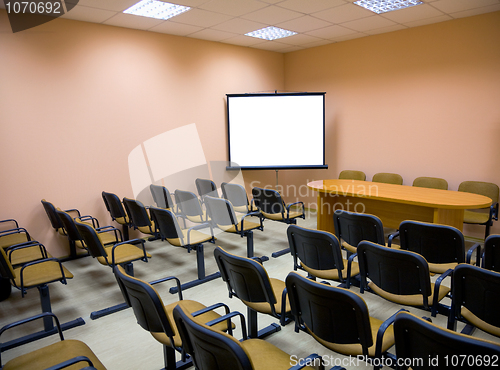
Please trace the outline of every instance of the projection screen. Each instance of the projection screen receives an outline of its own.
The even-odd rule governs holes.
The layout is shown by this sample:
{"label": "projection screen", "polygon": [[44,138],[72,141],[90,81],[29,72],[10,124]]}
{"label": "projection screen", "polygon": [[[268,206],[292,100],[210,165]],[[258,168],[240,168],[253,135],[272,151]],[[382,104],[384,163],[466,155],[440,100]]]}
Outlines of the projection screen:
{"label": "projection screen", "polygon": [[325,92],[315,92],[313,93],[283,93],[261,94],[227,94],[228,136],[229,169],[238,168],[250,170],[273,169],[294,169],[329,168],[325,163]]}

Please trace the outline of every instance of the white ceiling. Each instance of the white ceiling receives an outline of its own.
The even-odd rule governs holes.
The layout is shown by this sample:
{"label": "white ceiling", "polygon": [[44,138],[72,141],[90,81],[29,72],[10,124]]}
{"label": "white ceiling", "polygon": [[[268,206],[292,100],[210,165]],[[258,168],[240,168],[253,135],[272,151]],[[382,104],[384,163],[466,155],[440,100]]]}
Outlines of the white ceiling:
{"label": "white ceiling", "polygon": [[[122,12],[140,0],[79,0],[78,5],[62,17],[63,18],[188,37],[256,48],[284,53],[361,37],[393,31],[496,11],[500,11],[500,0],[423,0],[424,4],[379,15],[353,4],[354,0],[167,0],[170,2],[191,7],[189,11],[165,21],[126,14]],[[243,34],[268,26],[275,26],[297,32],[297,35],[274,41],[267,41],[247,36]],[[65,0],[67,4],[77,0]],[[6,7],[0,1],[0,7]]]}

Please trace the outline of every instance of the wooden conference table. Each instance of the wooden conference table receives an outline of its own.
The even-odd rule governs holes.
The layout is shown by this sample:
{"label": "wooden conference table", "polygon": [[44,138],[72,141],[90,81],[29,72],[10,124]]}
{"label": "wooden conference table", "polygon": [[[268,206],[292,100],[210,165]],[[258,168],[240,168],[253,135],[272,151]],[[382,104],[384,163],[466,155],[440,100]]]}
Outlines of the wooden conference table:
{"label": "wooden conference table", "polygon": [[453,226],[462,231],[463,230],[464,210],[489,207],[493,201],[489,198],[481,195],[463,192],[398,185],[363,181],[334,179],[313,181],[307,184],[309,188],[318,192],[318,206],[317,229],[334,232],[333,214],[336,209],[342,209],[347,211],[374,214],[381,219],[384,227],[398,228],[400,223],[405,220],[413,220],[443,224]]}

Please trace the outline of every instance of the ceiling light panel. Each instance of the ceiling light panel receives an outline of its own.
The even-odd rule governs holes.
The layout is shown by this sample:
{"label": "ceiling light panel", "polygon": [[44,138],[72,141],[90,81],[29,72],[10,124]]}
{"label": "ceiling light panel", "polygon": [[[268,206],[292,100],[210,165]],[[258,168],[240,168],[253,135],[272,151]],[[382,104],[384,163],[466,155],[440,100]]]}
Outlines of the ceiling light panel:
{"label": "ceiling light panel", "polygon": [[142,0],[131,7],[125,10],[124,13],[164,20],[171,18],[178,15],[191,9],[190,7],[183,6],[165,2],[157,0]]}
{"label": "ceiling light panel", "polygon": [[353,3],[357,5],[379,14],[387,12],[406,8],[418,5],[423,4],[423,2],[418,0],[360,0]]}
{"label": "ceiling light panel", "polygon": [[272,26],[250,32],[244,35],[271,41],[274,40],[298,34],[295,32],[279,28]]}

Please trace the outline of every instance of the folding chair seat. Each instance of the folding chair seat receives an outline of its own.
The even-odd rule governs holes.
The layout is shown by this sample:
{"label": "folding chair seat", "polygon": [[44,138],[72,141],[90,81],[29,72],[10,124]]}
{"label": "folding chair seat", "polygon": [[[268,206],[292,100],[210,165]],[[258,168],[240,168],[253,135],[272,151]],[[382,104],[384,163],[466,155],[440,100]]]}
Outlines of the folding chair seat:
{"label": "folding chair seat", "polygon": [[497,272],[500,272],[500,235],[494,235],[492,234],[487,237],[484,243],[481,266],[483,268]]}
{"label": "folding chair seat", "polygon": [[263,265],[255,259],[233,255],[227,252],[218,246],[214,251],[214,255],[223,280],[226,284],[228,289],[230,299],[234,296],[240,299],[247,307],[248,333],[251,338],[262,338],[281,329],[278,324],[273,323],[264,329],[258,331],[257,316],[257,312],[267,314],[279,319],[281,324],[284,325],[289,322],[290,308],[285,289],[285,283],[281,280],[269,277]]}
{"label": "folding chair seat", "polygon": [[[71,339],[64,339],[61,326],[56,316],[51,313],[43,313],[38,315],[6,325],[0,329],[0,336],[7,330],[26,324],[39,319],[50,320],[54,319],[60,339],[60,341],[54,343],[21,355],[10,360],[2,367],[1,357],[0,360],[0,368],[3,370],[40,370],[69,368],[70,365],[75,365],[71,369],[75,368],[76,365],[79,370],[86,365],[91,366],[92,369],[103,370],[107,370],[91,349],[82,341]],[[6,349],[0,343],[0,354]]]}
{"label": "folding chair seat", "polygon": [[352,180],[365,181],[366,179],[366,175],[364,172],[356,170],[344,170],[339,173],[338,179],[347,179]]}
{"label": "folding chair seat", "polygon": [[[193,362],[197,370],[210,370],[214,369],[227,370],[280,370],[291,369],[291,356],[273,345],[263,340],[254,338],[250,340],[246,335],[246,330],[243,334],[243,338],[240,342],[232,336],[223,332],[215,330],[209,325],[196,321],[195,317],[181,306],[176,306],[173,312],[174,319],[186,351],[192,356]],[[238,312],[221,317],[220,320],[231,319]],[[307,358],[312,361],[321,359],[316,353]],[[298,366],[292,369],[313,369],[312,367]],[[244,320],[242,316],[242,326],[244,327]],[[320,369],[325,369],[321,364]]]}
{"label": "folding chair seat", "polygon": [[[364,240],[373,242],[382,245],[386,245],[384,234],[384,229],[381,221],[377,216],[369,214],[357,213],[340,210],[334,212],[333,218],[334,220],[335,233],[343,248],[347,250],[348,254],[357,252],[357,247],[360,242]],[[398,247],[394,245],[393,247]]]}
{"label": "folding chair seat", "polygon": [[199,196],[202,202],[204,202],[204,197],[208,195],[208,196],[215,197],[219,197],[219,196],[216,185],[215,184],[212,180],[206,179],[196,178],[195,183],[197,190]]}
{"label": "folding chair seat", "polygon": [[441,178],[429,177],[417,177],[413,182],[412,186],[417,187],[431,188],[435,189],[448,190],[448,184],[446,180]]}
{"label": "folding chair seat", "polygon": [[477,328],[500,338],[500,316],[498,313],[500,309],[500,273],[484,269],[479,267],[466,264],[459,264],[454,271],[452,285],[452,300],[448,324],[448,329],[457,330],[457,321],[462,321],[467,324],[461,333],[472,335],[475,328]]}
{"label": "folding chair seat", "polygon": [[154,201],[157,206],[157,207],[162,208],[173,210],[174,210],[174,204],[170,193],[166,187],[158,185],[152,184],[150,186],[150,190]]}
{"label": "folding chair seat", "polygon": [[[196,251],[197,261],[197,267],[198,279],[181,285],[183,290],[220,277],[220,273],[215,273],[209,276],[205,276],[204,247],[203,243],[208,242],[214,243],[215,239],[211,225],[207,223],[202,224],[198,224],[188,229],[182,229],[178,223],[176,215],[169,209],[150,207],[150,213],[161,239],[166,240],[172,245],[186,248],[190,252],[192,248]],[[198,231],[208,228],[209,234]],[[171,288],[171,293],[175,293],[175,289]]]}
{"label": "folding chair seat", "polygon": [[124,240],[129,240],[129,233],[130,221],[126,213],[122,203],[117,195],[112,193],[102,191],[102,197],[106,208],[110,214],[111,218],[122,226],[122,231]]}
{"label": "folding chair seat", "polygon": [[403,179],[401,175],[393,173],[375,173],[372,178],[372,182],[384,183],[391,184],[403,185]]}
{"label": "folding chair seat", "polygon": [[[63,236],[67,236],[66,232],[59,217],[56,212],[57,208],[50,202],[49,202],[42,198],[41,202],[52,226],[57,233]],[[77,252],[75,246],[70,244],[70,254],[69,259],[73,259],[78,258]],[[73,215],[73,217],[81,217],[80,212],[76,209],[69,209],[64,211]]]}
{"label": "folding chair seat", "polygon": [[31,236],[25,228],[20,227],[17,221],[13,219],[6,219],[4,220],[0,220],[0,226],[2,229],[0,232],[0,247],[5,249],[13,245],[24,243],[32,240]]}
{"label": "folding chair seat", "polygon": [[325,231],[308,229],[294,225],[290,225],[287,230],[287,235],[292,256],[294,260],[294,270],[301,269],[308,273],[308,277],[314,280],[317,278],[346,282],[349,278],[359,274],[359,268],[357,263],[352,260],[348,261],[342,257],[339,241],[335,235]]}
{"label": "folding chair seat", "polygon": [[[67,280],[73,278],[73,274],[56,258],[41,259],[36,261],[30,262],[18,267],[13,267],[8,258],[3,248],[0,248],[0,278],[9,279],[12,286],[20,290],[23,298],[29,289],[36,288],[38,289],[40,297],[42,312],[51,312],[51,304],[48,284],[56,282],[60,282],[66,286]],[[45,332],[39,334],[39,336],[33,336],[33,340],[47,335],[53,328],[52,319],[44,319],[45,327]],[[86,322],[79,318],[70,322],[63,324],[63,330],[84,324]]]}
{"label": "folding chair seat", "polygon": [[444,279],[452,274],[453,270],[449,269],[436,279],[435,283],[431,283],[428,264],[424,257],[414,252],[390,248],[370,242],[362,241],[357,247],[361,282],[360,293],[368,288],[373,292],[390,301],[404,305],[422,307],[427,310],[432,309],[432,316],[436,316],[439,306],[439,302],[450,293],[450,288],[440,284]]}
{"label": "folding chair seat", "polygon": [[[253,230],[263,230],[262,218],[259,218],[259,223],[247,220],[247,217],[258,215],[258,213],[248,213],[239,218],[237,216],[229,200],[207,196],[205,198],[205,202],[210,219],[218,228],[225,232],[234,233],[247,238],[247,257],[254,257]],[[266,261],[269,258],[265,257]]]}
{"label": "folding chair seat", "polygon": [[498,202],[499,198],[499,186],[493,183],[476,181],[464,181],[458,186],[458,191],[473,193],[488,197],[492,199],[492,203],[490,208],[466,210],[464,212],[464,223],[469,224],[485,225],[485,238],[489,236],[490,232],[490,228],[493,224],[493,220],[498,221],[499,210],[499,206]]}
{"label": "folding chair seat", "polygon": [[[76,227],[84,242],[90,255],[103,265],[111,267],[118,265],[122,265],[130,276],[134,274],[133,266],[133,262],[139,260],[147,262],[151,255],[145,250],[144,240],[139,238],[118,243],[111,245],[104,245],[100,235],[91,225],[81,222],[76,218],[75,223]],[[119,311],[128,307],[124,302],[117,305],[97,311],[91,312],[91,318],[94,319]],[[140,244],[140,248],[136,245]]]}
{"label": "folding chair seat", "polygon": [[250,203],[244,187],[242,185],[223,182],[221,185],[221,188],[224,199],[230,201],[234,208],[235,212],[246,214],[252,212],[257,212],[258,210],[254,203]]}
{"label": "folding chair seat", "polygon": [[380,359],[394,345],[394,336],[392,324],[396,314],[384,321],[370,316],[367,305],[361,296],[350,290],[313,281],[292,271],[286,278],[286,286],[290,301],[292,312],[295,318],[295,332],[302,330],[312,335],[317,341],[330,350],[349,356],[366,356],[372,358]]}
{"label": "folding chair seat", "polygon": [[205,209],[203,209],[199,199],[194,193],[177,189],[174,193],[175,201],[179,211],[184,218],[194,223],[200,223],[209,221],[209,217]]}
{"label": "folding chair seat", "polygon": [[396,355],[401,365],[397,369],[410,369],[414,370],[436,368],[473,368],[490,367],[494,358],[498,358],[500,354],[500,347],[498,343],[469,337],[441,327],[407,312],[397,314],[394,324],[394,328]]}
{"label": "folding chair seat", "polygon": [[[183,299],[181,284],[177,278],[172,276],[160,279],[150,283],[144,281],[131,276],[120,266],[114,266],[115,276],[121,291],[128,306],[132,307],[138,324],[147,331],[149,331],[154,338],[163,345],[165,365],[165,370],[184,369],[192,365],[191,359],[185,360],[184,358],[176,364],[175,351],[182,352],[182,347],[183,343],[173,319],[173,313],[174,307],[179,306],[189,312],[200,312],[196,320],[205,323],[220,318],[220,315],[213,310],[224,306],[225,314],[229,313],[229,308],[223,304],[218,304],[208,307],[196,301]],[[178,294],[178,301],[168,304],[164,304],[163,300],[153,285],[171,280],[175,280]],[[229,329],[227,322],[223,321],[213,327],[219,330],[224,331]]]}
{"label": "folding chair seat", "polygon": [[133,199],[127,198],[123,198],[123,203],[129,219],[131,224],[134,229],[139,231],[144,234],[151,235],[150,240],[154,240],[158,238],[158,236],[155,231],[156,228],[150,217],[146,208],[140,201]]}
{"label": "folding chair seat", "polygon": [[[466,261],[464,236],[461,231],[451,226],[414,221],[403,221],[400,225],[398,234],[400,239],[400,245],[401,249],[411,251],[422,255],[428,263],[430,273],[434,273],[441,274],[450,269],[454,269],[457,265]],[[477,261],[480,259],[479,249],[477,249]],[[471,255],[476,247],[470,250]]]}

